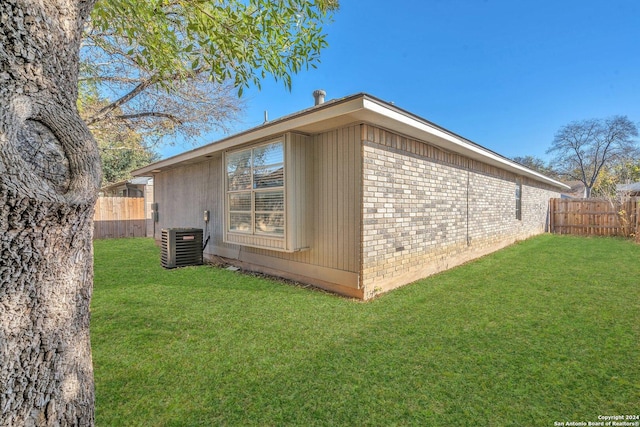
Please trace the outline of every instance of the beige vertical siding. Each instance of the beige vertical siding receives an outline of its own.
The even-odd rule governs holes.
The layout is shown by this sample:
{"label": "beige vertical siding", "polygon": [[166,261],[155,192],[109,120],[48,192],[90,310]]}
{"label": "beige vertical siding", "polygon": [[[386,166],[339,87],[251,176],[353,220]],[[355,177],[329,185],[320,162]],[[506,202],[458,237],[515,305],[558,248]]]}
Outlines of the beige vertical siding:
{"label": "beige vertical siding", "polygon": [[295,245],[309,249],[291,253],[223,243],[224,221],[224,175],[222,153],[217,154],[208,161],[181,167],[155,174],[156,199],[159,209],[159,221],[156,226],[155,237],[159,241],[161,228],[184,227],[204,228],[203,210],[211,210],[211,221],[208,228],[211,238],[204,254],[223,256],[285,273],[289,272],[291,277],[302,276],[321,282],[335,283],[348,288],[358,289],[360,264],[361,194],[361,154],[360,125],[353,125],[309,137],[295,134],[288,135],[292,144],[296,144],[294,167],[287,171],[287,185],[292,185],[293,200],[287,200],[287,215],[299,215],[297,221],[308,224],[295,237]]}
{"label": "beige vertical siding", "polygon": [[145,211],[146,225],[145,223],[146,229],[145,235],[150,237],[154,235],[154,222],[152,216],[152,205],[154,202],[153,179],[148,184],[144,186]]}
{"label": "beige vertical siding", "polygon": [[[297,212],[309,215],[310,225],[308,231],[308,250],[294,253],[280,253],[248,247],[244,250],[248,252],[346,272],[359,273],[359,265],[361,161],[361,147],[359,137],[359,126],[356,125],[312,136],[306,140],[307,148],[305,155],[310,156],[312,161],[306,167],[295,172],[299,179],[305,178],[309,185],[306,196],[296,202]],[[299,159],[298,164],[304,163]]]}
{"label": "beige vertical siding", "polygon": [[[219,188],[222,184],[222,158],[220,154],[213,157],[208,161],[180,167],[156,174],[154,178],[155,194],[155,199],[158,204],[158,222],[155,228],[155,239],[160,240],[162,228],[173,228],[192,227],[205,229],[205,236],[209,231],[214,242],[221,244],[222,221],[224,213]],[[208,227],[206,227],[203,216],[205,209],[210,211],[210,221]]]}
{"label": "beige vertical siding", "polygon": [[313,145],[307,136],[296,134],[288,134],[289,140],[287,155],[286,180],[286,216],[293,226],[287,230],[287,247],[299,250],[309,250],[311,243],[312,213],[309,208],[312,204],[313,178]]}
{"label": "beige vertical siding", "polygon": [[361,149],[358,126],[352,126],[347,128],[336,130],[318,135],[314,138],[316,163],[315,184],[314,190],[316,202],[313,240],[317,248],[315,262],[322,265],[347,271],[357,272],[359,268],[359,259],[361,171]]}

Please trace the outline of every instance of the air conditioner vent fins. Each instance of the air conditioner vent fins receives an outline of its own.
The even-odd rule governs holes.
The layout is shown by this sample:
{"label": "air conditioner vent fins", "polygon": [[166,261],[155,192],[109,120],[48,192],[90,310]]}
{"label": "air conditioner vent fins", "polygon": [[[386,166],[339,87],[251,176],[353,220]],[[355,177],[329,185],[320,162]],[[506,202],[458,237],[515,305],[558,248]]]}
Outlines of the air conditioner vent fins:
{"label": "air conditioner vent fins", "polygon": [[203,239],[203,230],[192,228],[172,228],[168,229],[162,229],[162,238],[161,263],[164,268],[173,268],[203,264],[203,253],[202,249]]}

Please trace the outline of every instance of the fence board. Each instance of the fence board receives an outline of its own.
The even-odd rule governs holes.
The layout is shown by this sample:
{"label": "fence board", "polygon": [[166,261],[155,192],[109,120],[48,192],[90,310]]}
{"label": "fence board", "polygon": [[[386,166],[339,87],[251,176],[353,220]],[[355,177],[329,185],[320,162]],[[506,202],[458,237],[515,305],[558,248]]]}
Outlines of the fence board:
{"label": "fence board", "polygon": [[558,234],[570,234],[592,236],[621,236],[628,237],[636,235],[636,240],[640,241],[637,231],[640,230],[640,204],[637,197],[618,202],[600,199],[556,199],[550,200],[550,232]]}
{"label": "fence board", "polygon": [[[636,208],[636,218],[635,233],[636,243],[640,243],[640,202],[638,202]],[[636,201],[638,201],[637,198]]]}
{"label": "fence board", "polygon": [[94,239],[129,237],[146,237],[145,198],[111,197],[99,197],[96,204],[94,218]]}

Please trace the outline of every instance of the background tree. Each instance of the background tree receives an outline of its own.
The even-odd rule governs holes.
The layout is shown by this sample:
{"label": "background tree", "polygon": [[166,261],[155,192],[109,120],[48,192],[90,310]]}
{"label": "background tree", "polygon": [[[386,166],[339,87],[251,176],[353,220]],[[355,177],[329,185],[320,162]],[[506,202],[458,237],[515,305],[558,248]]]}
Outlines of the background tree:
{"label": "background tree", "polygon": [[[287,87],[291,87],[291,76],[308,66],[316,66],[321,51],[327,44],[321,25],[338,6],[337,0],[228,0],[222,1],[200,0],[158,0],[142,2],[131,0],[100,0],[91,15],[90,28],[102,33],[101,37],[93,39],[107,51],[117,45],[118,54],[130,56],[142,70],[150,70],[151,74],[140,84],[144,86],[159,83],[166,88],[204,69],[210,79],[222,84],[230,80],[240,92],[251,84],[260,87],[260,81],[269,75],[282,79]],[[110,43],[112,37],[118,43]]]}
{"label": "background tree", "polygon": [[[266,0],[217,2],[197,0],[134,2],[127,0],[99,0],[85,29],[80,71],[80,113],[98,140],[103,157],[104,183],[113,182],[144,162],[158,146],[178,141],[192,143],[211,130],[228,131],[244,108],[244,103],[238,95],[249,84],[260,85],[260,79],[271,73],[290,87],[292,73],[300,71],[303,66],[315,66],[321,49],[326,45],[321,25],[338,2],[326,1],[289,0],[275,4]],[[124,133],[132,137],[135,132],[135,138],[120,138]],[[241,39],[234,39],[234,34],[242,34]]]}
{"label": "background tree", "polygon": [[553,162],[560,175],[566,178],[582,182],[585,187],[584,197],[590,197],[593,188],[602,170],[606,165],[632,158],[637,155],[637,143],[633,138],[639,135],[636,125],[625,116],[614,116],[606,119],[595,119],[573,122],[561,128],[556,134],[553,142],[547,153],[555,154]]}
{"label": "background tree", "polygon": [[275,2],[268,0],[227,0],[223,2],[196,0],[161,0],[142,2],[127,0],[98,0],[87,26],[82,54],[81,83],[95,84],[101,94],[108,94],[109,102],[102,108],[87,115],[86,121],[91,129],[104,123],[118,122],[134,129],[141,135],[147,148],[160,141],[190,140],[213,129],[227,130],[227,124],[236,120],[243,107],[239,94],[250,84],[260,86],[260,80],[269,74],[282,79],[288,88],[291,84],[291,74],[317,63],[321,49],[326,46],[321,24],[337,6],[337,2],[328,0],[290,0]]}
{"label": "background tree", "polygon": [[[0,211],[0,384],[0,426],[90,426],[94,424],[94,395],[89,333],[89,308],[93,280],[92,247],[92,217],[101,175],[97,144],[77,111],[78,58],[82,31],[94,0],[4,0],[0,1]],[[110,28],[130,43],[132,56],[155,72],[153,82],[194,70],[202,63],[214,80],[220,83],[230,80],[239,87],[255,83],[270,73],[290,85],[292,74],[317,61],[320,50],[327,44],[318,23],[338,5],[330,1],[258,0],[217,2],[198,0],[113,0],[103,5],[91,22],[99,28]],[[174,29],[184,24],[184,37]],[[161,15],[159,20],[150,19],[154,15]]]}
{"label": "background tree", "polygon": [[627,159],[627,160],[616,162],[603,168],[592,190],[592,195],[599,197],[611,198],[619,195],[624,196],[624,194],[618,194],[618,186],[622,184],[628,184],[640,182],[640,160],[636,159]]}
{"label": "background tree", "polygon": [[618,184],[627,184],[640,182],[640,159],[636,156],[631,157],[620,162],[616,162],[612,167],[612,173],[616,178]]}
{"label": "background tree", "polygon": [[521,157],[515,156],[512,160],[528,168],[538,172],[548,177],[556,179],[558,178],[558,174],[552,167],[550,164],[546,164],[543,160],[535,156],[527,155],[528,156]]}
{"label": "background tree", "polygon": [[[243,99],[237,96],[237,89],[229,82],[220,84],[209,78],[204,66],[190,72],[178,73],[161,78],[147,64],[136,61],[136,57],[126,54],[131,48],[124,39],[87,26],[81,56],[80,77],[79,81],[81,112],[83,118],[93,132],[108,128],[126,128],[140,136],[139,146],[143,149],[154,149],[161,145],[174,143],[179,140],[187,143],[195,141],[197,137],[212,130],[228,131],[231,123],[236,122],[244,106]],[[96,108],[98,100],[101,108]]]}
{"label": "background tree", "polygon": [[[101,161],[103,176],[101,186],[123,181],[131,177],[131,171],[144,166],[159,159],[159,155],[153,150],[145,140],[144,135],[139,132],[139,128],[125,121],[116,120],[106,120],[89,127],[98,145]],[[79,84],[80,92],[78,102],[80,115],[84,120],[111,103],[100,97],[96,86],[92,87],[86,84]],[[118,108],[114,110],[114,115],[123,114],[121,110]]]}
{"label": "background tree", "polygon": [[123,181],[131,178],[131,171],[143,167],[160,159],[158,154],[141,146],[139,142],[134,139],[129,141],[121,141],[114,143],[110,141],[102,142],[98,140],[98,144],[102,162],[103,178],[101,185],[103,187],[107,185]]}

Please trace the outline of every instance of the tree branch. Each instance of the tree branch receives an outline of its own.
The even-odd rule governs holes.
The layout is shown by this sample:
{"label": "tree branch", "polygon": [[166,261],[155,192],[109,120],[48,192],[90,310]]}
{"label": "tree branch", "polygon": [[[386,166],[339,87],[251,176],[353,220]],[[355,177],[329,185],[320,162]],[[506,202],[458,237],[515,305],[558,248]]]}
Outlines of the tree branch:
{"label": "tree branch", "polygon": [[115,110],[127,102],[134,98],[146,89],[152,85],[156,83],[155,78],[149,78],[139,84],[132,90],[117,100],[108,105],[100,110],[92,117],[86,120],[86,125],[91,125],[103,119],[111,112]]}
{"label": "tree branch", "polygon": [[140,118],[149,117],[153,117],[164,118],[168,119],[177,124],[183,124],[183,121],[176,116],[171,114],[158,112],[144,112],[140,113],[124,115],[119,115],[114,117],[122,120],[132,120]]}
{"label": "tree branch", "polygon": [[128,84],[140,83],[145,81],[145,79],[137,78],[131,78],[112,76],[91,76],[87,77],[79,78],[77,82],[86,82],[90,81],[101,82],[110,82]]}

